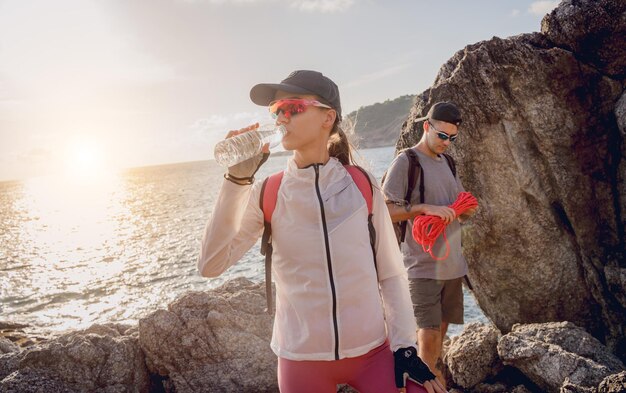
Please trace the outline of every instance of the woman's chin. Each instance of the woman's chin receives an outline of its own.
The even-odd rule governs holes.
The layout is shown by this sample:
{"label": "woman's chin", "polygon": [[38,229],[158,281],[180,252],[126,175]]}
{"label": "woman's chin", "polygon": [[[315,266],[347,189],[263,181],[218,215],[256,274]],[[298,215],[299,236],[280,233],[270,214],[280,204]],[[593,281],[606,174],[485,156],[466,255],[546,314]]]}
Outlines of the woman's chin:
{"label": "woman's chin", "polygon": [[283,140],[281,144],[282,144],[283,149],[287,151],[291,151],[295,150],[295,147],[290,144],[290,143]]}

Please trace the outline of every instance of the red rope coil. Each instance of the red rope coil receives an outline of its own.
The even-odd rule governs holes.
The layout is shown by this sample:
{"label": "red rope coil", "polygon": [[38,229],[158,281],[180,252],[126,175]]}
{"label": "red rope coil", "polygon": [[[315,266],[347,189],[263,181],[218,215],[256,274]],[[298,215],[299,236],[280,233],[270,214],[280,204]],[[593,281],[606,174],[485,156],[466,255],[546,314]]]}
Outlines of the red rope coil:
{"label": "red rope coil", "polygon": [[[443,219],[437,216],[425,215],[420,215],[415,217],[413,224],[412,233],[413,237],[418,244],[422,245],[424,252],[428,252],[434,260],[439,261],[444,260],[448,257],[450,250],[449,244],[445,233],[445,229],[447,225]],[[478,206],[478,201],[470,192],[461,192],[458,196],[456,201],[452,204],[448,206],[453,209],[458,217],[465,212]],[[446,246],[446,254],[441,258],[437,258],[433,253],[434,244],[442,232],[443,234]]]}

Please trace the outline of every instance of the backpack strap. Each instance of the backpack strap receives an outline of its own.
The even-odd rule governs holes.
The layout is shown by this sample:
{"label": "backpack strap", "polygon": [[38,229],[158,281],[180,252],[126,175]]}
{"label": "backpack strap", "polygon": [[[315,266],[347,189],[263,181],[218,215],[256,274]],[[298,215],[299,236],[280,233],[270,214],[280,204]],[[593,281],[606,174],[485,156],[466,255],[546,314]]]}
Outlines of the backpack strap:
{"label": "backpack strap", "polygon": [[370,244],[372,251],[374,262],[374,266],[378,278],[377,262],[375,245],[376,243],[376,233],[373,221],[373,186],[370,178],[366,171],[359,166],[351,165],[344,165],[346,169],[359,189],[366,202],[368,210],[368,229],[370,240]]}
{"label": "backpack strap", "polygon": [[284,175],[284,171],[281,171],[267,177],[264,182],[262,187],[261,194],[261,205],[260,207],[264,214],[264,221],[271,223],[271,219],[276,205],[278,190],[282,181]]}
{"label": "backpack strap", "polygon": [[371,180],[369,176],[364,169],[359,166],[351,165],[346,165],[344,166],[359,189],[364,198],[366,202],[369,214],[371,215],[373,211],[373,186]]}
{"label": "backpack strap", "polygon": [[261,190],[259,204],[264,216],[264,228],[261,243],[261,254],[265,256],[265,273],[266,293],[267,311],[270,316],[273,312],[273,300],[271,282],[271,261],[273,249],[272,245],[271,226],[271,220],[276,204],[278,192],[284,173],[285,172],[281,171],[266,178],[263,183]]}
{"label": "backpack strap", "polygon": [[456,165],[454,160],[453,157],[448,154],[444,153],[443,154],[443,155],[447,162],[451,170],[454,177],[456,178]]}
{"label": "backpack strap", "polygon": [[[418,154],[411,148],[407,148],[403,153],[409,158],[408,177],[407,190],[405,196],[405,201],[410,204],[411,199],[415,186],[417,169],[419,170],[420,186],[419,184],[420,203],[424,204],[424,181],[423,170],[419,162]],[[404,242],[406,233],[407,220],[400,222],[401,237],[399,241],[400,243]]]}

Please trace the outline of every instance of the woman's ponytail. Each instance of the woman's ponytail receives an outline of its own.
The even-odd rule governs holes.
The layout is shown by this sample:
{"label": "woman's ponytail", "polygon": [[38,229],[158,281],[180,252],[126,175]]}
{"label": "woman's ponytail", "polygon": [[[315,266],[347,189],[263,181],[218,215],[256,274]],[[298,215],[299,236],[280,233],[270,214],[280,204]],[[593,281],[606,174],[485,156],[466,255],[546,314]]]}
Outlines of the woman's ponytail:
{"label": "woman's ponytail", "polygon": [[332,129],[328,143],[329,156],[337,158],[343,165],[350,165],[354,163],[352,151],[353,148],[346,133],[343,128],[345,121],[340,123],[337,119]]}

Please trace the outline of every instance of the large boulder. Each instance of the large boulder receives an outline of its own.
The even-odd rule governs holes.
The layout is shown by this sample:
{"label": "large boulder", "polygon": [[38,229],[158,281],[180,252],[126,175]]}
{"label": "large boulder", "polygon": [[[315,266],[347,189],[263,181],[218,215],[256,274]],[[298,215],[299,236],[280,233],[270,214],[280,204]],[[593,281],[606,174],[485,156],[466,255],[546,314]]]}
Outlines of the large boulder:
{"label": "large boulder", "polygon": [[497,373],[502,366],[497,353],[497,344],[501,333],[492,325],[477,323],[472,323],[467,325],[459,336],[453,337],[445,355],[444,360],[455,384],[464,388],[472,388]]}
{"label": "large boulder", "polygon": [[541,25],[541,32],[558,46],[573,52],[580,60],[598,68],[607,75],[622,79],[626,76],[626,2],[613,0],[596,0],[592,1],[564,0],[560,5],[544,18]]}
{"label": "large boulder", "polygon": [[[622,358],[626,358],[626,271],[626,221],[626,168],[624,134],[619,128],[616,113],[622,113],[618,101],[624,92],[624,81],[604,74],[597,66],[583,62],[585,57],[558,46],[540,32],[504,39],[496,38],[468,46],[454,55],[440,70],[433,86],[418,97],[398,141],[397,150],[414,145],[422,137],[422,124],[419,120],[436,101],[452,101],[458,104],[463,115],[459,141],[451,151],[466,189],[478,198],[480,207],[477,214],[465,228],[463,246],[476,299],[485,313],[504,334],[515,324],[567,320],[580,325],[604,342]],[[596,43],[598,52],[614,44],[624,49],[624,41],[615,42],[608,39]],[[595,1],[576,1],[576,10],[587,10]],[[604,21],[607,26],[616,21],[612,18]],[[569,7],[570,2],[566,1],[559,7]],[[571,20],[585,20],[584,15]]]}
{"label": "large boulder", "polygon": [[277,359],[269,347],[272,329],[272,319],[265,311],[264,284],[254,284],[246,279],[240,278],[228,282],[214,291],[188,293],[169,305],[168,310],[159,310],[139,321],[140,342],[146,356],[146,362],[151,372],[160,375],[165,381],[165,390],[178,393],[195,392],[278,392],[276,375]]}
{"label": "large boulder", "polygon": [[613,355],[596,339],[580,328],[569,322],[520,325],[515,325],[510,333],[503,336],[500,340],[497,347],[498,353],[504,364],[513,366],[518,369],[544,390],[550,392],[559,392],[564,386],[571,391],[573,386],[588,387],[597,387],[607,376],[623,371],[625,367],[618,358]]}
{"label": "large boulder", "polygon": [[105,392],[109,393],[120,392],[147,392],[149,388],[149,378],[142,351],[139,346],[136,329],[117,324],[94,325],[88,329],[65,334],[41,344],[31,346],[19,353],[11,353],[0,357],[0,372],[4,367],[4,374],[0,383],[0,391],[7,392]]}

